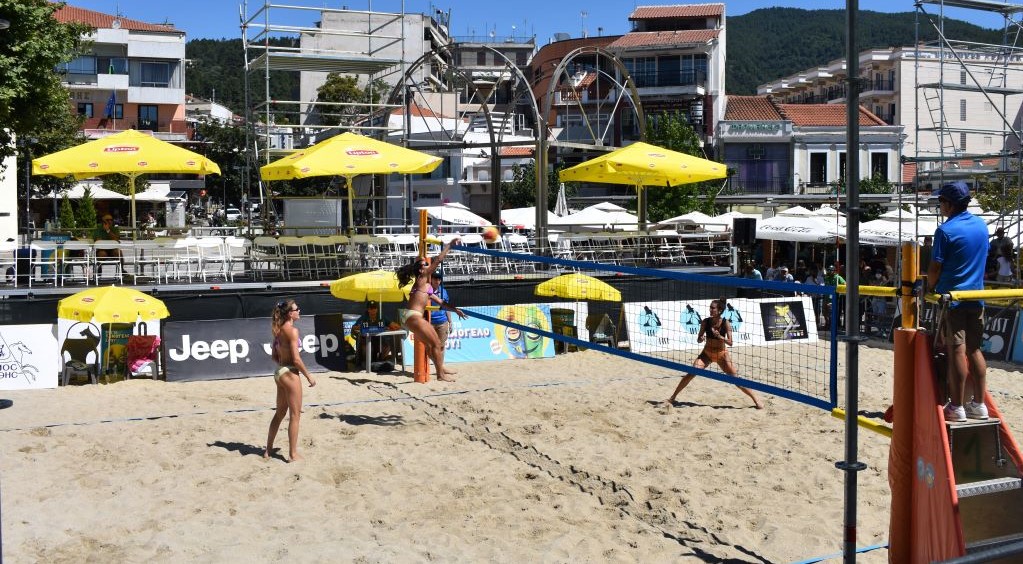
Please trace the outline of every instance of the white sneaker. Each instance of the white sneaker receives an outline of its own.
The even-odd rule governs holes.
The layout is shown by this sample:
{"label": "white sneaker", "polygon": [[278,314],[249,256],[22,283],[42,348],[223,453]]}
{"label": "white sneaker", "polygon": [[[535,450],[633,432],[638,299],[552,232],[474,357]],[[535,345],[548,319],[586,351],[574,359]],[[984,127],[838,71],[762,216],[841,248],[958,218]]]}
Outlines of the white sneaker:
{"label": "white sneaker", "polygon": [[950,403],[944,407],[944,417],[946,422],[963,422],[967,421],[966,411],[963,406],[956,406]]}
{"label": "white sneaker", "polygon": [[983,403],[977,403],[970,401],[964,406],[966,415],[969,419],[984,420],[989,418],[987,406]]}

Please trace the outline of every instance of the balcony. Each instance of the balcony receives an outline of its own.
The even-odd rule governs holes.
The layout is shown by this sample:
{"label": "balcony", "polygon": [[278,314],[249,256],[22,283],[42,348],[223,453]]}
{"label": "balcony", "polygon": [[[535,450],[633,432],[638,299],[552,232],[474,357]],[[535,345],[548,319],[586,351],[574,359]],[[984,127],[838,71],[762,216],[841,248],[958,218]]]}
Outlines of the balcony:
{"label": "balcony", "polygon": [[163,120],[155,122],[145,120],[141,122],[136,118],[117,119],[105,118],[89,118],[84,121],[82,128],[86,136],[90,139],[98,139],[130,129],[135,129],[141,131],[151,131],[156,138],[166,141],[189,141],[189,129],[185,120]]}
{"label": "balcony", "polygon": [[786,178],[746,179],[742,179],[735,176],[729,178],[727,191],[732,194],[790,194],[793,192],[791,183],[791,179]]}

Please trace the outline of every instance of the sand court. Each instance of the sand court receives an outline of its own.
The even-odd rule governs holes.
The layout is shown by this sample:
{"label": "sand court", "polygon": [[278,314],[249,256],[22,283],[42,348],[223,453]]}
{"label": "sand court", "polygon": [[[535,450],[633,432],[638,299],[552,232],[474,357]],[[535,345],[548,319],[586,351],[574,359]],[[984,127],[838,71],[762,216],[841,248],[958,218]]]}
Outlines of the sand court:
{"label": "sand court", "polygon": [[[756,411],[734,386],[697,378],[682,394],[677,408],[657,406],[677,384],[676,372],[588,350],[550,359],[459,365],[459,383],[414,384],[407,376],[325,373],[306,391],[300,449],[305,461],[295,464],[261,458],[274,392],[271,378],[169,384],[145,380],[5,394],[15,406],[0,411],[3,551],[9,562],[153,561],[268,562],[290,557],[303,561],[591,561],[644,562],[654,560],[784,562],[837,553],[842,529],[842,474],[833,465],[843,457],[843,423],[821,410],[765,394],[766,410]],[[889,498],[887,479],[888,438],[862,431],[859,458],[870,467],[859,475],[859,547],[887,541]],[[891,392],[891,351],[864,347],[861,351],[861,409],[884,409]],[[1018,373],[992,366],[989,385],[1010,422],[1023,420],[1023,390]],[[878,549],[860,556],[862,562],[885,562],[887,551]],[[284,429],[276,447],[288,452]]]}

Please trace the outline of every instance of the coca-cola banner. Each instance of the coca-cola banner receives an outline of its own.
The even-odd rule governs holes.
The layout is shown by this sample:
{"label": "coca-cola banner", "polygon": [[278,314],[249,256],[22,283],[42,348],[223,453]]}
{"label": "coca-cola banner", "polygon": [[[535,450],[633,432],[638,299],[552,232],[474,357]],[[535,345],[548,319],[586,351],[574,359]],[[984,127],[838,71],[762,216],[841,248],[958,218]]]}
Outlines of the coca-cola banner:
{"label": "coca-cola banner", "polygon": [[[269,318],[218,320],[183,322],[165,321],[163,328],[164,357],[167,381],[188,381],[224,379],[271,375],[276,368],[271,356],[272,337]],[[300,347],[303,361],[310,372],[345,371],[345,357],[342,346],[342,316],[337,314],[304,317],[295,322],[301,337]]]}

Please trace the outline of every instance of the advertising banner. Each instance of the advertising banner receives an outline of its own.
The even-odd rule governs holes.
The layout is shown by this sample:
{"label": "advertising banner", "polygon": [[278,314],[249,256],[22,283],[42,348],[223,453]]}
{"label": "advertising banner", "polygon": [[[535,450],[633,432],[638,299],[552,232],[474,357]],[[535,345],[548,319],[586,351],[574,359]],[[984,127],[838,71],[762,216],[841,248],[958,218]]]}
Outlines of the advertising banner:
{"label": "advertising banner", "polygon": [[57,319],[56,334],[59,348],[57,373],[62,371],[64,363],[73,360],[98,367],[97,375],[101,375],[107,372],[123,373],[127,350],[127,338],[134,332],[160,336],[160,320],[141,321],[138,325],[145,325],[144,331],[131,324],[106,324],[102,325],[92,322],[86,322],[63,319]]}
{"label": "advertising banner", "polygon": [[1018,310],[1014,308],[995,307],[989,306],[985,308],[984,323],[984,332],[981,348],[986,359],[1004,361],[1010,359],[1010,350],[1017,325]]}
{"label": "advertising banner", "polygon": [[[164,322],[163,336],[167,381],[188,381],[224,379],[271,375],[276,367],[271,357],[272,335],[268,318],[183,322]],[[301,338],[300,347],[303,361],[310,372],[341,371],[346,369],[342,345],[342,316],[337,314],[302,317],[296,323]]]}
{"label": "advertising banner", "polygon": [[[528,358],[550,358],[554,356],[553,340],[541,335],[526,333],[517,329],[472,317],[461,319],[455,316],[447,341],[444,362],[449,363],[489,361]],[[476,311],[525,326],[533,327],[550,332],[552,328],[549,305],[526,304],[501,306],[495,315],[493,308],[461,308],[468,312]],[[414,339],[411,334],[403,343],[403,353],[406,359],[413,359]]]}
{"label": "advertising banner", "polygon": [[[728,300],[722,317],[728,320],[733,332],[733,346],[766,345],[792,340],[816,342],[818,338],[816,324],[807,322],[808,315],[812,320],[812,305],[810,296],[755,299],[739,298]],[[626,325],[628,329],[631,351],[644,353],[681,350],[697,350],[703,346],[697,340],[701,323],[709,314],[709,306],[712,299],[656,302],[637,302],[624,304]]]}
{"label": "advertising banner", "polygon": [[53,332],[53,325],[47,324],[37,325],[16,325],[0,326],[0,390],[44,389],[57,387],[59,367],[58,362],[58,344]]}

